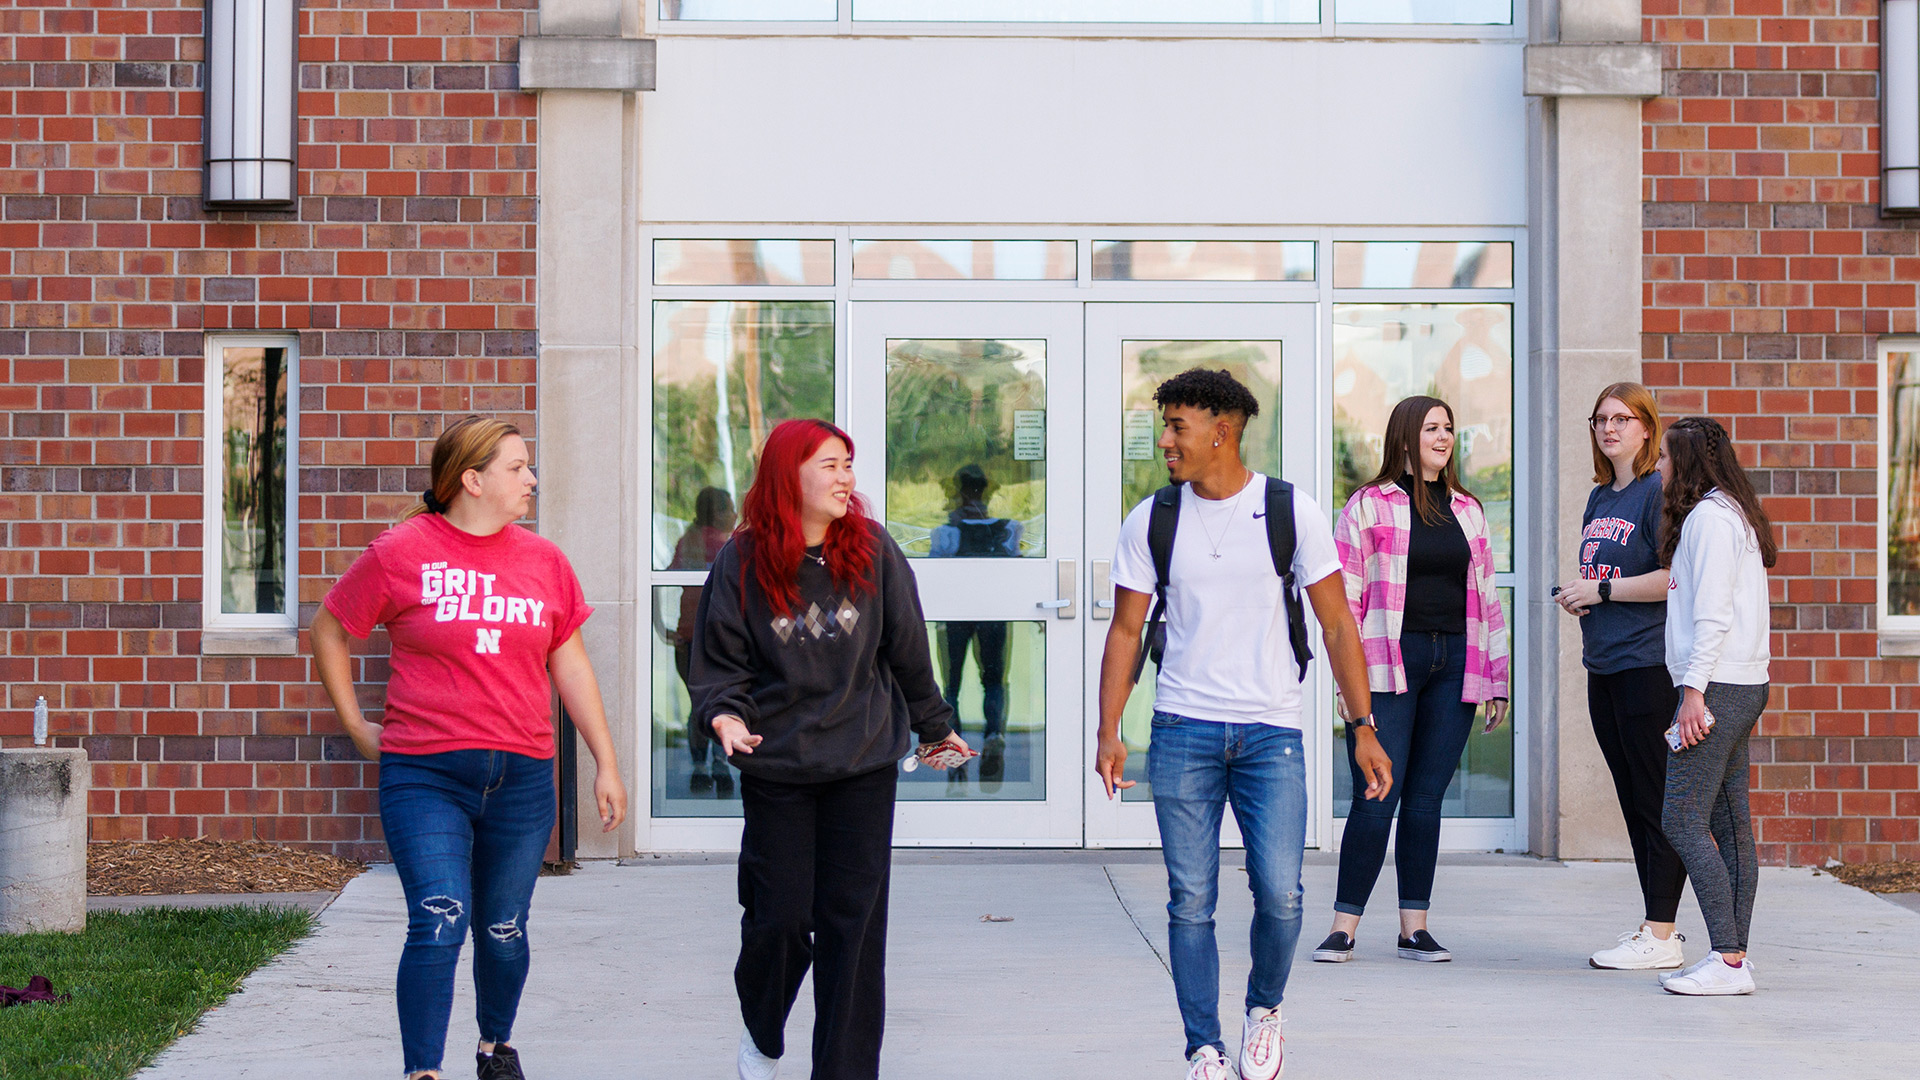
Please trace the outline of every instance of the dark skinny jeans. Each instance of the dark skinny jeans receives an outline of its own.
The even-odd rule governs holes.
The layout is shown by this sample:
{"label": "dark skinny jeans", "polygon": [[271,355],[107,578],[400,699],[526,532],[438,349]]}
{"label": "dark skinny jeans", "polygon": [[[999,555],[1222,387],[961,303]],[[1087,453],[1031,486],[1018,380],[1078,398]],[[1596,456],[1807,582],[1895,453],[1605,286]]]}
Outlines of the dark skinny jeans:
{"label": "dark skinny jeans", "polygon": [[1398,809],[1399,827],[1395,848],[1400,910],[1429,909],[1440,838],[1442,801],[1470,734],[1477,705],[1463,701],[1466,635],[1417,632],[1402,635],[1401,645],[1408,689],[1398,694],[1374,694],[1372,699],[1379,742],[1392,762],[1394,783],[1384,801],[1365,798],[1367,782],[1355,759],[1355,739],[1346,740],[1354,790],[1341,847],[1335,911],[1358,916],[1363,913],[1384,863],[1387,843]]}

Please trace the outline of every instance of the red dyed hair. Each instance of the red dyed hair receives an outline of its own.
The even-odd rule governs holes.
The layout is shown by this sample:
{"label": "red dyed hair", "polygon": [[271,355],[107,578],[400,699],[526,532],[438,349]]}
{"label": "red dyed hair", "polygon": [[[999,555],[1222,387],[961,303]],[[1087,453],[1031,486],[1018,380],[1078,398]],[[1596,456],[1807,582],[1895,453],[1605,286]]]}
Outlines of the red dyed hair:
{"label": "red dyed hair", "polygon": [[[799,470],[828,439],[840,439],[852,455],[855,444],[845,432],[831,423],[815,419],[784,420],[773,429],[761,453],[755,478],[742,501],[739,532],[753,539],[746,547],[743,577],[751,576],[775,612],[791,614],[798,601],[797,574],[805,549],[800,512]],[[849,500],[847,513],[830,524],[823,546],[823,556],[836,584],[858,595],[874,590],[870,578],[874,560],[874,539],[864,500],[856,491]]]}

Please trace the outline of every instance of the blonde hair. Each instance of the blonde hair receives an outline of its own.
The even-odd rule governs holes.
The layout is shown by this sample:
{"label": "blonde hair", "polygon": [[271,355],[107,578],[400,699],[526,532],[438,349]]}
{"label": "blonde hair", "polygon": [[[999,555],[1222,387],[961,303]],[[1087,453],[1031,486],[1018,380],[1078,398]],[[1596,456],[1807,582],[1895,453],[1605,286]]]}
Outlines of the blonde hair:
{"label": "blonde hair", "polygon": [[469,470],[484,471],[494,460],[504,438],[522,434],[514,425],[499,419],[469,416],[447,427],[436,440],[431,458],[431,480],[419,503],[409,508],[400,520],[404,521],[424,512],[444,514],[463,490],[463,476]]}
{"label": "blonde hair", "polygon": [[1598,414],[1599,407],[1609,398],[1618,400],[1640,420],[1648,434],[1647,440],[1635,457],[1633,464],[1634,479],[1640,479],[1655,471],[1658,459],[1661,435],[1658,407],[1653,393],[1642,384],[1628,381],[1614,383],[1603,389],[1597,397],[1587,425],[1595,470],[1594,479],[1595,484],[1610,484],[1616,479],[1612,463],[1603,452],[1591,422],[1591,417]]}

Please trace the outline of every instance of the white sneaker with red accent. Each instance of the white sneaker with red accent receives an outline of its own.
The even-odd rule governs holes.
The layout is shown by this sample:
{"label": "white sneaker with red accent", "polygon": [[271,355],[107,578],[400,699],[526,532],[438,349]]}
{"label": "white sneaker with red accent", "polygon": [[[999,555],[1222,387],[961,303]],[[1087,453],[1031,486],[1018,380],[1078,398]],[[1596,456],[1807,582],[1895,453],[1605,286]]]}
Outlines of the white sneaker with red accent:
{"label": "white sneaker with red accent", "polygon": [[1243,1080],[1278,1080],[1284,1070],[1284,1041],[1281,1030],[1281,1008],[1277,1006],[1270,1009],[1254,1009],[1249,1011],[1245,1020],[1239,1059],[1239,1073]]}
{"label": "white sneaker with red accent", "polygon": [[1689,996],[1726,996],[1752,994],[1756,988],[1751,961],[1745,961],[1737,968],[1726,963],[1719,952],[1715,951],[1706,960],[1662,981],[1663,988],[1670,993]]}
{"label": "white sneaker with red accent", "polygon": [[1186,1080],[1236,1080],[1236,1075],[1233,1067],[1217,1048],[1208,1044],[1195,1051],[1189,1058],[1190,1065],[1186,1075]]}

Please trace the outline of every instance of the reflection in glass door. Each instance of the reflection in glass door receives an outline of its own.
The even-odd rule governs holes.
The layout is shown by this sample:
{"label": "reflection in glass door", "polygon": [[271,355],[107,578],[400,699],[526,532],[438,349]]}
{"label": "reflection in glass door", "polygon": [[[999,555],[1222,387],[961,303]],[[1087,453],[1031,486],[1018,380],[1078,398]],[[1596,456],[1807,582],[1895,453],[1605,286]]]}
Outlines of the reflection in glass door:
{"label": "reflection in glass door", "polygon": [[961,733],[981,755],[959,770],[903,770],[897,838],[902,843],[981,844],[1081,842],[1079,687],[1082,611],[1077,595],[1081,542],[1082,431],[1080,306],[1068,304],[855,303],[851,313],[849,401],[861,487],[915,567],[937,674]]}

